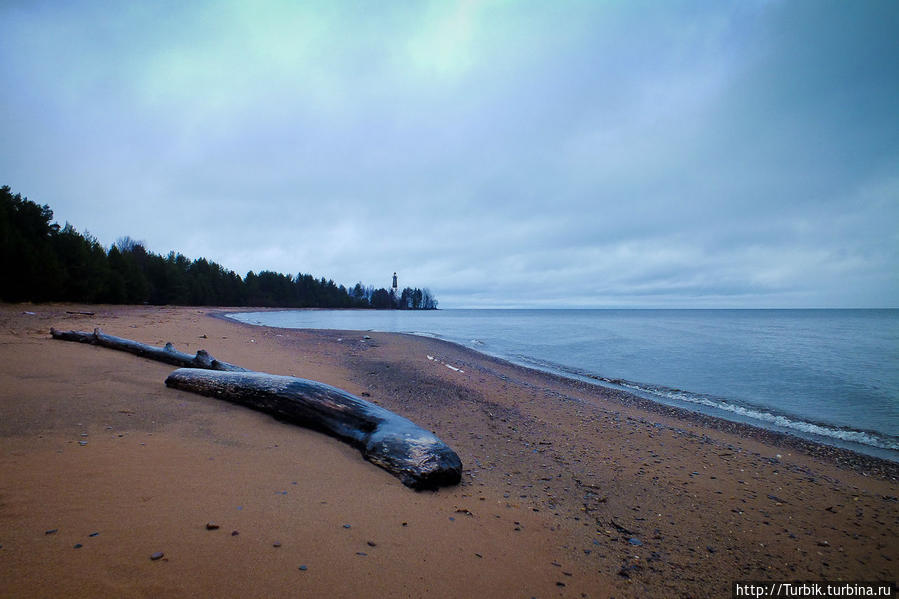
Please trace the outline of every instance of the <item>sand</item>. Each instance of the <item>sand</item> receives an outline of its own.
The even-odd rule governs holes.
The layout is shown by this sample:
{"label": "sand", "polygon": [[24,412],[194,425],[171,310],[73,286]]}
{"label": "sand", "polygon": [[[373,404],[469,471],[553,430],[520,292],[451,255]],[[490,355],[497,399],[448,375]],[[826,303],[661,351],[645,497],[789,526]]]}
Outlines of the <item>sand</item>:
{"label": "sand", "polygon": [[[653,405],[622,393],[527,370],[441,341],[396,334],[263,329],[220,319],[212,309],[49,305],[2,305],[0,319],[0,597],[725,597],[733,580],[896,580],[899,569],[897,465]],[[414,492],[339,441],[247,409],[163,386],[172,367],[107,349],[50,339],[49,327],[86,330],[99,326],[109,333],[156,345],[171,341],[184,352],[205,348],[218,358],[253,369],[320,380],[361,395],[432,430],[458,452],[465,467],[462,484],[434,492]]]}

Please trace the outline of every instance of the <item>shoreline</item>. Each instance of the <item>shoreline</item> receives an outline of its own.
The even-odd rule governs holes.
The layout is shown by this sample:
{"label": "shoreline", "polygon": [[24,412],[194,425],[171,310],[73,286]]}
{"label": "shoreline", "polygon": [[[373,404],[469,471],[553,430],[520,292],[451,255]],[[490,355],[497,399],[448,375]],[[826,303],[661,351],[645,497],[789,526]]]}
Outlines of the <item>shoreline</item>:
{"label": "shoreline", "polygon": [[797,434],[765,428],[761,426],[729,419],[678,406],[672,406],[616,387],[605,385],[600,381],[587,381],[571,376],[522,364],[499,356],[479,351],[461,343],[430,335],[362,329],[358,330],[290,328],[248,323],[229,318],[230,314],[246,312],[283,311],[279,308],[263,309],[252,309],[214,312],[210,316],[252,328],[265,328],[283,331],[324,331],[336,333],[365,333],[376,332],[380,334],[406,336],[427,339],[451,345],[463,351],[471,352],[476,359],[493,361],[572,384],[578,384],[596,388],[597,392],[605,395],[609,399],[654,413],[671,416],[715,430],[724,431],[807,453],[840,466],[850,468],[888,480],[899,480],[899,460],[894,460],[803,437]]}
{"label": "shoreline", "polygon": [[[733,580],[895,580],[899,558],[899,485],[870,466],[777,443],[777,439],[717,429],[648,400],[529,369],[442,340],[399,334],[277,329],[210,317],[221,309],[134,306],[0,305],[0,521],[0,596],[254,596],[605,597],[717,597],[730,595]],[[158,346],[171,340],[180,351],[206,349],[217,358],[252,369],[319,380],[365,398],[434,432],[459,454],[464,468],[461,484],[434,492],[414,492],[337,440],[232,404],[164,387],[171,367],[105,348],[50,340],[49,327],[84,330],[99,326],[109,333]]]}

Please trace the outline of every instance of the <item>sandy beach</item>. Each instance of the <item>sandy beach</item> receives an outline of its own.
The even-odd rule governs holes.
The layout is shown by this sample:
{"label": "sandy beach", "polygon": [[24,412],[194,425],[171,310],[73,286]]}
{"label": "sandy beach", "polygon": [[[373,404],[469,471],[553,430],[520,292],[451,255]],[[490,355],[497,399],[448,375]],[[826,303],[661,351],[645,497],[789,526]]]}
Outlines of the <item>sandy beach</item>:
{"label": "sandy beach", "polygon": [[[733,580],[895,581],[899,572],[899,465],[667,408],[615,391],[532,371],[437,340],[399,334],[265,329],[218,318],[221,309],[47,305],[0,305],[0,597],[729,597]],[[216,357],[251,369],[318,380],[360,395],[433,431],[457,451],[465,467],[460,486],[416,493],[339,441],[233,404],[165,387],[163,382],[174,367],[103,348],[52,340],[49,327],[90,331],[94,328],[161,347],[168,340],[184,352],[205,348]]]}

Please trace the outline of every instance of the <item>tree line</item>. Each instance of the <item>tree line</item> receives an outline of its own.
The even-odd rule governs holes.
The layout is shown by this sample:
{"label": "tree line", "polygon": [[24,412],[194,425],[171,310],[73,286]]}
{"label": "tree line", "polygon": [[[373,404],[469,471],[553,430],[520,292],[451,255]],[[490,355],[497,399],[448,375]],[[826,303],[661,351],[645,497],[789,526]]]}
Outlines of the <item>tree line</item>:
{"label": "tree line", "polygon": [[148,251],[143,244],[128,237],[120,237],[108,250],[91,235],[80,233],[68,223],[63,227],[53,221],[53,213],[48,205],[38,205],[3,185],[0,189],[0,262],[2,269],[0,287],[0,300],[8,302],[32,301],[36,302],[59,301],[90,303],[178,305],[406,309],[437,309],[437,300],[428,289],[405,288],[400,294],[358,283],[350,289],[331,280],[301,273],[295,276],[269,271],[249,272],[242,278],[234,272],[204,258],[191,260],[179,253],[171,252],[164,256]]}

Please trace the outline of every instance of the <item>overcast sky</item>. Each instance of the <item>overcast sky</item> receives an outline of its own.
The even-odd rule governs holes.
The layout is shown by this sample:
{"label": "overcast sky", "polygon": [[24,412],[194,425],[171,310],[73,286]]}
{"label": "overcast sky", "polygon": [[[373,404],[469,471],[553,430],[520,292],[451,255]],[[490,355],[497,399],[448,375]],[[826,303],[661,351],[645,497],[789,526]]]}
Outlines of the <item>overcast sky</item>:
{"label": "overcast sky", "polygon": [[577,2],[553,1],[321,2],[51,2],[6,0],[0,4],[0,68],[6,88],[0,100],[0,183],[54,210],[56,219],[109,244],[124,234],[143,241],[151,251],[209,258],[236,272],[275,270],[387,287],[395,270],[402,286],[429,287],[444,307],[899,307],[899,1]]}

